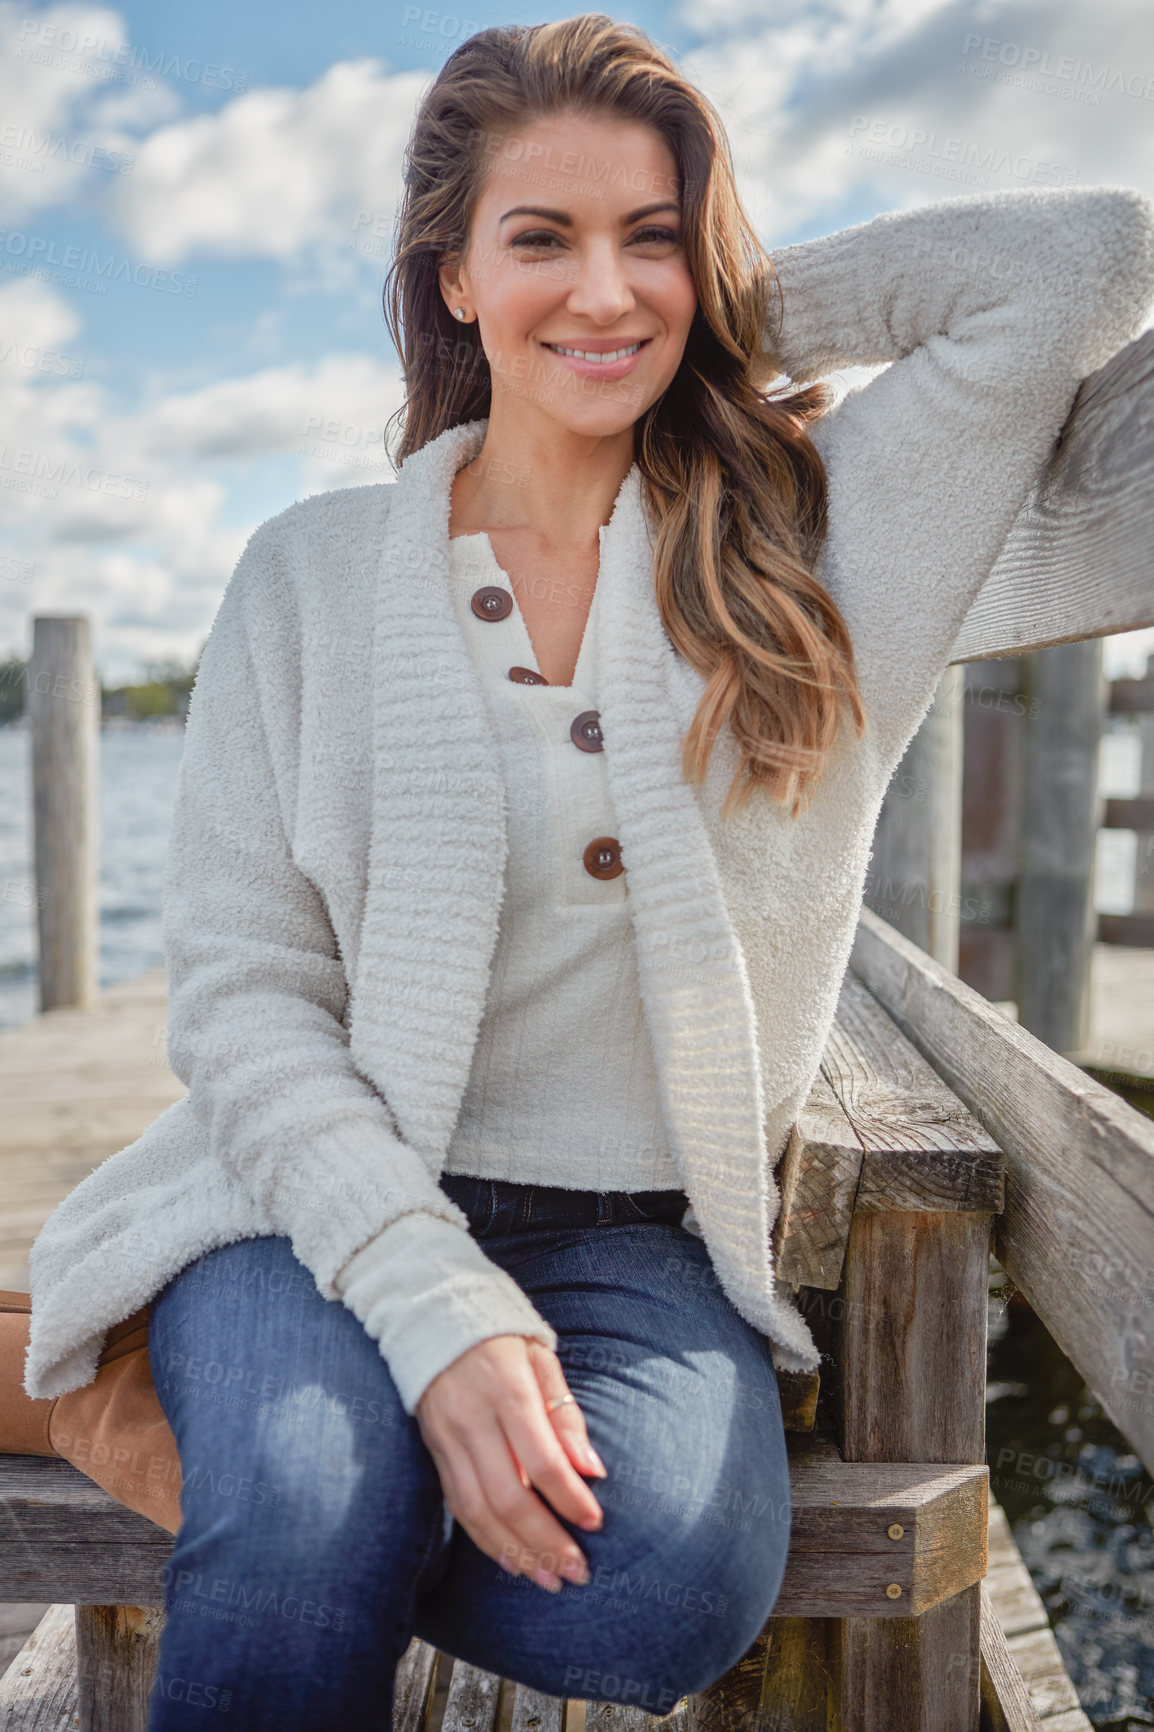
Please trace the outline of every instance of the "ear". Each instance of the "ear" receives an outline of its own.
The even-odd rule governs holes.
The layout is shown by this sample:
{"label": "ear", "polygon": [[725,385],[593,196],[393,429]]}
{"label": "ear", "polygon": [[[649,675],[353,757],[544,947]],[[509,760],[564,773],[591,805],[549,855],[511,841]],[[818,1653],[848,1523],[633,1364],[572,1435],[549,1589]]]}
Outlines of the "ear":
{"label": "ear", "polygon": [[460,304],[465,297],[466,292],[460,276],[460,257],[447,256],[441,262],[438,268],[438,279],[442,295],[449,310]]}

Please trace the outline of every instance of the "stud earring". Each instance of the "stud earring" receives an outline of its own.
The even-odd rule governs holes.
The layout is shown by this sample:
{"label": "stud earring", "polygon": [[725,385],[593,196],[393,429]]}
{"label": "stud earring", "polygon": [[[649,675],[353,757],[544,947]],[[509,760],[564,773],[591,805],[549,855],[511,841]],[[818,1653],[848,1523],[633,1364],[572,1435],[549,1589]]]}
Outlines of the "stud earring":
{"label": "stud earring", "polygon": [[465,311],[463,307],[458,307],[453,309],[454,315],[457,319],[462,320],[465,318]]}

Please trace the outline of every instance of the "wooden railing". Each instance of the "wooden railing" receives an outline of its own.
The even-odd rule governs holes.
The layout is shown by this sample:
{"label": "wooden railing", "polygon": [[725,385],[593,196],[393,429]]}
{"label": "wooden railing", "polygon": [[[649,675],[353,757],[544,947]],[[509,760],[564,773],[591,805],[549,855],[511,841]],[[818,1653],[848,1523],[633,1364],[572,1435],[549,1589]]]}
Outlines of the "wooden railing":
{"label": "wooden railing", "polygon": [[[1020,1022],[1060,1051],[1077,1053],[1087,1047],[1090,955],[1094,939],[1135,944],[1154,935],[1154,895],[1131,916],[1095,916],[1092,898],[1094,848],[1101,823],[1149,824],[1154,784],[1154,725],[1141,804],[1103,803],[1097,791],[1097,755],[1107,700],[1099,638],[1154,624],[1154,330],[1124,348],[1080,387],[1060,439],[955,641],[955,661],[891,785],[879,824],[866,895],[867,905],[949,968],[959,968],[991,998],[1016,1000]],[[973,750],[989,750],[990,792],[974,787],[967,813],[985,826],[991,858],[961,861],[965,733]],[[1112,688],[1111,709],[1145,712],[1154,702],[1147,681],[1117,681]],[[996,805],[1014,808],[1014,837],[998,833]]]}

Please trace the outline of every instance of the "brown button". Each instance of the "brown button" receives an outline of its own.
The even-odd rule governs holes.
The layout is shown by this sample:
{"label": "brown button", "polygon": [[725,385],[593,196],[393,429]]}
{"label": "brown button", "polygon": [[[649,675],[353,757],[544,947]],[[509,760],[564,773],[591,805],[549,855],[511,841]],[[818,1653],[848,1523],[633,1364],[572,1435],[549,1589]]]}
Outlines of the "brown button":
{"label": "brown button", "polygon": [[571,724],[570,735],[575,745],[585,752],[599,752],[603,750],[603,738],[599,723],[599,710],[589,710],[578,715]]}
{"label": "brown button", "polygon": [[509,592],[498,586],[484,586],[475,592],[471,598],[471,609],[476,616],[487,621],[498,621],[507,617],[512,611],[513,600]]}
{"label": "brown button", "polygon": [[605,880],[614,878],[626,870],[622,862],[619,842],[615,837],[603,836],[595,839],[588,844],[583,853],[583,863],[586,871],[596,878]]}
{"label": "brown button", "polygon": [[511,681],[528,685],[543,685],[549,682],[536,670],[520,666],[513,666],[508,671],[508,677]]}

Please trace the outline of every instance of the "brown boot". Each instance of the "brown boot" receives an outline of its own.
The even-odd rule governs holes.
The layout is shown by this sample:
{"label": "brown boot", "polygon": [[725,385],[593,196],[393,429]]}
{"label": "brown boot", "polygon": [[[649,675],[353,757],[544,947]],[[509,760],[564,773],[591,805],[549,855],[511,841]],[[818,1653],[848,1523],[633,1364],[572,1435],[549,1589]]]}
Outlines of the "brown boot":
{"label": "brown boot", "polygon": [[181,1473],[177,1444],[154,1389],[148,1353],[148,1306],[142,1308],[108,1331],[93,1382],[56,1398],[30,1399],[23,1390],[24,1365],[30,1327],[31,1302],[28,1294],[0,1291],[0,1453],[57,1455],[69,1461],[123,1504],[175,1535],[179,1529]]}

